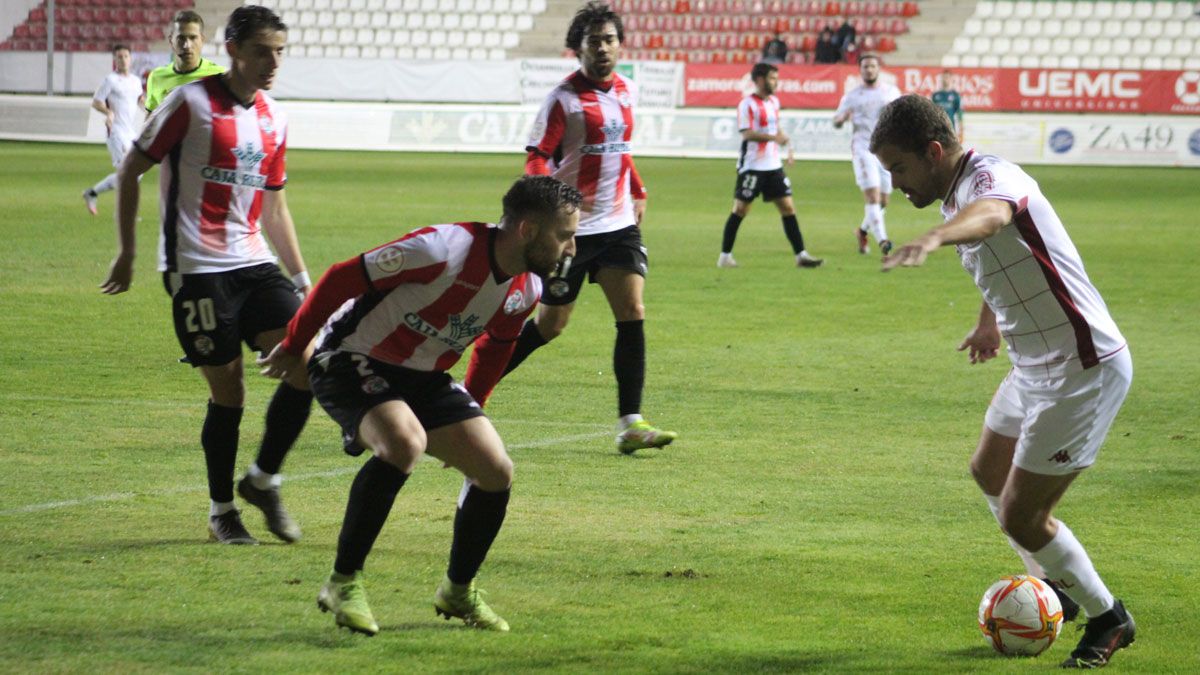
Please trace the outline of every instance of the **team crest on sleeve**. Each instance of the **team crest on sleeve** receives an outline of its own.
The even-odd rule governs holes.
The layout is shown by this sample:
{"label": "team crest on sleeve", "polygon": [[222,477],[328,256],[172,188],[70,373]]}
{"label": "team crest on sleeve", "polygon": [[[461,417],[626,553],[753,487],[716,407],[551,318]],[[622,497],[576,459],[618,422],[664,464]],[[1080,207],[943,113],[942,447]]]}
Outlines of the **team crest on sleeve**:
{"label": "team crest on sleeve", "polygon": [[971,189],[971,193],[973,197],[978,197],[991,191],[994,186],[994,178],[989,171],[980,171],[974,177]]}
{"label": "team crest on sleeve", "polygon": [[518,313],[522,310],[524,303],[524,293],[520,290],[516,290],[506,298],[503,309],[506,315],[514,315]]}
{"label": "team crest on sleeve", "polygon": [[560,277],[549,280],[547,287],[547,291],[551,297],[560,298],[566,296],[570,288],[569,283],[566,279]]}
{"label": "team crest on sleeve", "polygon": [[617,95],[617,99],[619,104],[622,108],[629,108],[632,106],[632,102],[631,98],[627,92],[623,91]]}
{"label": "team crest on sleeve", "polygon": [[385,273],[391,274],[400,271],[404,265],[404,253],[401,244],[393,244],[379,250],[375,255],[374,263],[378,269]]}
{"label": "team crest on sleeve", "polygon": [[275,130],[273,123],[271,119],[267,117],[259,117],[259,123],[260,129],[265,133],[269,135],[274,134]]}

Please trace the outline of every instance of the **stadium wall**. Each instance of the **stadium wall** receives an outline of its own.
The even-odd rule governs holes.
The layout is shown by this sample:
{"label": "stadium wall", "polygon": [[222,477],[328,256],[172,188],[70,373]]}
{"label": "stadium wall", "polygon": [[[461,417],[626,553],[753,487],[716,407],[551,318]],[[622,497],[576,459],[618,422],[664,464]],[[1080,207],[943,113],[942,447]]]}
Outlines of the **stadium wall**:
{"label": "stadium wall", "polygon": [[[355,103],[288,101],[283,105],[290,119],[289,146],[295,148],[402,151],[522,153],[537,105],[454,105]],[[1175,166],[1200,167],[1200,116],[1091,115],[1030,113],[969,113],[966,120],[967,143],[980,151],[998,154],[1016,162],[1036,164]],[[645,107],[638,111],[634,143],[638,156],[735,158],[741,140],[731,108],[679,109]],[[0,95],[0,139],[104,143],[105,133],[102,116],[92,112],[87,98]],[[849,160],[849,128],[833,129],[830,110],[785,111],[783,128],[794,141],[798,159]]]}

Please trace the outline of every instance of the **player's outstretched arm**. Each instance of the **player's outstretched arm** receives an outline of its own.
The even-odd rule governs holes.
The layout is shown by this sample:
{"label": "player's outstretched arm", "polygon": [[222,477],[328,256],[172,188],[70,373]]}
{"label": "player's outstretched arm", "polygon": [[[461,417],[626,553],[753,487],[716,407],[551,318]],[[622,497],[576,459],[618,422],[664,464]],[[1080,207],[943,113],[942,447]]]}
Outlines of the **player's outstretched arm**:
{"label": "player's outstretched arm", "polygon": [[290,373],[297,372],[305,367],[305,360],[303,355],[293,354],[283,349],[281,343],[276,345],[268,355],[257,359],[257,364],[262,367],[261,374],[274,379],[287,379]]}
{"label": "player's outstretched arm", "polygon": [[299,291],[306,296],[311,290],[311,282],[301,252],[292,218],[286,200],[284,189],[278,190],[267,190],[264,195],[263,226],[264,232],[292,278]]}
{"label": "player's outstretched arm", "polygon": [[117,256],[113,259],[108,276],[99,287],[104,294],[115,295],[127,291],[132,283],[133,265],[136,249],[136,223],[140,193],[139,177],[151,168],[155,163],[136,148],[127,153],[118,171],[116,220],[119,246]]}
{"label": "player's outstretched arm", "polygon": [[986,302],[982,302],[978,323],[967,335],[958,347],[956,351],[968,350],[969,359],[971,364],[982,363],[998,356],[1001,340],[1001,334],[994,313]]}
{"label": "player's outstretched arm", "polygon": [[1013,210],[1008,202],[997,199],[980,199],[960,210],[954,217],[894,251],[883,259],[882,268],[885,272],[897,267],[913,267],[922,265],[929,254],[944,245],[974,243],[992,236],[1013,219]]}

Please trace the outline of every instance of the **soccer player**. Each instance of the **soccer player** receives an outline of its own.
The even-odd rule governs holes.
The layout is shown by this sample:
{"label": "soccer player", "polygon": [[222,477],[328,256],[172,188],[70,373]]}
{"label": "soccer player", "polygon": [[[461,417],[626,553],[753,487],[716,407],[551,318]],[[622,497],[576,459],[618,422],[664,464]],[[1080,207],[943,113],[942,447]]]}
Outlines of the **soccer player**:
{"label": "soccer player", "polygon": [[867,254],[869,250],[867,232],[872,232],[884,256],[891,252],[892,244],[888,238],[883,213],[893,186],[891,178],[869,149],[869,142],[880,111],[884,105],[898,97],[901,92],[893,85],[880,80],[881,62],[877,55],[865,54],[858,60],[862,84],[846,93],[841,99],[833,120],[834,128],[840,128],[847,120],[852,123],[852,161],[856,182],[863,194],[865,202],[863,221],[855,231],[859,254]]}
{"label": "soccer player", "polygon": [[948,115],[959,142],[963,142],[963,112],[961,104],[961,95],[953,88],[953,73],[949,70],[944,70],[939,77],[940,89],[931,95],[931,100],[942,108]]}
{"label": "soccer player", "polygon": [[[143,99],[141,79],[130,72],[132,60],[130,49],[126,45],[118,44],[112,48],[114,71],[107,74],[92,98],[92,107],[105,116],[108,148],[114,167],[119,167],[125,155],[132,145],[140,130],[143,117],[139,109]],[[116,186],[116,173],[112,172],[94,186],[83,191],[83,199],[88,210],[93,216],[97,214],[97,198],[99,193],[113,190]]]}
{"label": "soccer player", "polygon": [[[137,178],[161,161],[161,230],[158,267],[172,302],[176,335],[192,366],[197,367],[209,386],[210,398],[201,436],[205,456],[211,502],[209,528],[212,539],[225,544],[257,544],[244,527],[233,501],[233,480],[245,394],[241,342],[266,353],[280,341],[310,284],[284,195],[287,119],[265,90],[272,86],[286,44],[286,25],[266,7],[247,5],[234,10],[226,24],[226,46],[232,61],[231,71],[178,87],[157,108],[119,170],[117,198],[119,250],[101,290],[107,294],[120,294],[131,286],[135,248],[135,223],[140,195]],[[280,384],[267,408],[266,425],[257,459],[237,485],[238,494],[265,513],[269,530],[285,542],[297,541],[301,531],[283,508],[279,494],[281,464],[308,419],[312,398],[306,375],[299,371]],[[267,238],[292,276],[290,280],[281,274]]]}
{"label": "soccer player", "polygon": [[[549,174],[577,188],[583,195],[576,255],[548,284],[537,319],[525,324],[504,374],[518,367],[531,353],[563,333],[585,280],[601,286],[616,321],[613,368],[618,390],[618,449],[627,455],[639,449],[663,447],[676,439],[677,433],[656,428],[640,416],[645,374],[645,354],[643,289],[648,260],[639,229],[646,209],[646,192],[633,161],[631,142],[637,93],[633,83],[615,72],[625,34],[620,17],[607,5],[592,0],[576,12],[567,31],[565,45],[577,54],[582,66],[551,91],[537,115],[527,147],[526,174]],[[491,389],[479,386],[470,369],[464,383],[479,402],[485,403]],[[482,338],[485,349],[490,336]]]}
{"label": "soccer player", "polygon": [[995,156],[981,155],[961,147],[942,109],[926,98],[909,94],[884,107],[869,146],[917,209],[940,199],[944,223],[883,258],[883,270],[921,265],[928,255],[943,245],[953,245],[984,296],[977,324],[957,348],[968,352],[970,363],[981,363],[998,356],[1002,337],[1007,342],[1012,368],[992,399],[970,469],[989,506],[1031,575],[1047,578],[1063,598],[1064,618],[1073,618],[1081,606],[1088,619],[1082,638],[1062,666],[1082,669],[1106,665],[1114,651],[1133,643],[1136,625],[1120,600],[1115,600],[1072,531],[1051,512],[1077,476],[1093,463],[1131,384],[1132,366],[1129,348],[1084,270],[1081,258],[1052,206],[1031,177],[1017,166]]}
{"label": "soccer player", "polygon": [[426,227],[329,268],[288,326],[287,337],[261,363],[267,376],[288,377],[304,372],[303,353],[320,330],[317,349],[307,366],[317,399],[343,430],[344,448],[351,456],[372,450],[351,486],[333,571],[317,597],[322,610],[334,612],[336,624],[370,636],[379,632],[363,588],[362,572],[365,560],[382,529],[398,492],[426,452],[463,473],[466,478],[458,502],[447,574],[434,594],[437,614],[461,619],[471,627],[507,632],[510,626],[483,601],[473,581],[504,521],[514,468],[499,436],[477,402],[447,374],[470,343],[486,331],[499,345],[486,387],[493,387],[524,323],[539,299],[543,277],[550,275],[562,257],[573,253],[582,195],[572,187],[546,176],[527,176],[517,180],[504,197],[500,226],[468,221]]}
{"label": "soccer player", "polygon": [[168,32],[168,39],[173,55],[172,62],[152,70],[147,78],[145,104],[147,111],[152,112],[165,100],[167,94],[178,86],[212,75],[224,72],[223,67],[201,56],[204,24],[202,16],[193,10],[181,10],[175,14]]}
{"label": "soccer player", "polygon": [[813,257],[805,250],[804,240],[799,228],[791,195],[791,183],[784,172],[780,158],[780,146],[788,146],[787,162],[790,167],[794,162],[794,153],[786,133],[780,129],[780,103],[774,93],[778,85],[778,67],[768,63],[758,63],[750,71],[757,92],[745,97],[737,108],[738,127],[743,138],[737,166],[738,172],[734,193],[734,205],[725,225],[721,251],[717,263],[718,268],[738,267],[732,252],[738,230],[742,221],[748,213],[755,197],[761,194],[764,201],[774,203],[781,215],[784,231],[793,249],[796,265],[802,267],[819,267],[824,261]]}

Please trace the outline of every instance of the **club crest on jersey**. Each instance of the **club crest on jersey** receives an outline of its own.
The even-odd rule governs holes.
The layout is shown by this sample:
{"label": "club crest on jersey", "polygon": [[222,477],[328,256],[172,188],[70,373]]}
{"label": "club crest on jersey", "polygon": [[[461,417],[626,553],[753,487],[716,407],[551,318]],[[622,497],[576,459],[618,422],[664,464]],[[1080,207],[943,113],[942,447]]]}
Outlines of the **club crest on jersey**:
{"label": "club crest on jersey", "polygon": [[617,98],[619,105],[623,108],[630,108],[632,105],[632,101],[628,93],[629,92],[622,91],[618,93]]}
{"label": "club crest on jersey", "polygon": [[373,375],[362,380],[361,385],[363,392],[369,395],[374,395],[382,393],[389,389],[389,383],[382,377],[377,375]]}
{"label": "club crest on jersey", "polygon": [[524,293],[520,290],[516,290],[506,298],[503,309],[504,313],[511,316],[518,313],[521,309],[524,303]]}
{"label": "club crest on jersey", "polygon": [[624,141],[627,126],[623,122],[615,119],[610,119],[599,129],[605,136],[605,143],[586,144],[581,147],[581,153],[586,154],[627,154],[631,152],[631,143]]}
{"label": "club crest on jersey", "polygon": [[275,130],[273,123],[271,119],[266,117],[260,117],[258,122],[261,130],[267,134],[274,134]]}
{"label": "club crest on jersey", "polygon": [[207,356],[213,353],[215,346],[213,341],[208,335],[198,335],[194,341],[194,347],[197,353],[202,356]]}
{"label": "club crest on jersey", "polygon": [[978,197],[991,191],[994,186],[994,179],[991,173],[987,171],[980,171],[975,175],[972,185],[971,191],[973,197]]}
{"label": "club crest on jersey", "polygon": [[235,146],[231,151],[238,159],[241,163],[256,166],[265,158],[265,153],[262,152],[260,148],[249,142],[247,142],[244,147],[239,146]]}
{"label": "club crest on jersey", "polygon": [[398,244],[392,244],[380,250],[376,253],[374,261],[376,266],[384,273],[391,274],[398,272],[404,267],[404,254],[402,246]]}

